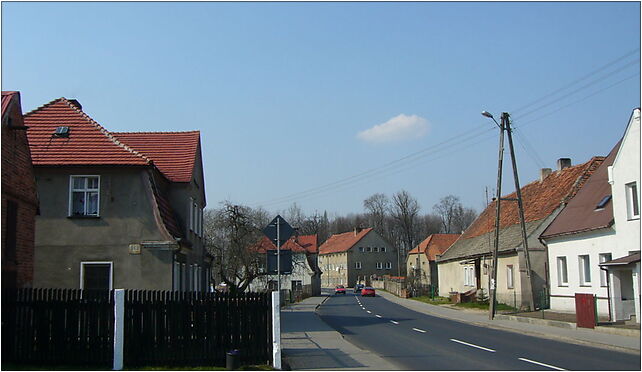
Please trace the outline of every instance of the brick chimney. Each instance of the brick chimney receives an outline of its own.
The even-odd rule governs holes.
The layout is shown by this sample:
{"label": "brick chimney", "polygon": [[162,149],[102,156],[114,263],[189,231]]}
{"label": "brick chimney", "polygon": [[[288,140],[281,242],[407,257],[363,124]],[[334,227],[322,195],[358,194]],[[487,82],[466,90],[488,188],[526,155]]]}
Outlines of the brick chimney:
{"label": "brick chimney", "polygon": [[541,169],[540,170],[540,182],[542,182],[552,173],[552,169],[550,168],[543,168]]}
{"label": "brick chimney", "polygon": [[557,171],[562,170],[571,166],[571,159],[569,158],[559,158],[557,161]]}

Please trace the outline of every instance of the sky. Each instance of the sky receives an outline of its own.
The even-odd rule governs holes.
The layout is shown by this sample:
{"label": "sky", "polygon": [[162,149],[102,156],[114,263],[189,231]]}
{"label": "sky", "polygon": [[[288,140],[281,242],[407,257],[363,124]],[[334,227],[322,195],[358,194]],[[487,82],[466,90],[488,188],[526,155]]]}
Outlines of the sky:
{"label": "sky", "polygon": [[[491,120],[480,115],[484,109],[498,119],[504,111],[511,115],[521,185],[537,180],[540,168],[555,168],[557,158],[568,157],[577,165],[596,155],[606,156],[623,134],[633,109],[640,106],[640,2],[441,3],[310,3],[2,2],[2,90],[20,90],[25,113],[59,97],[78,99],[86,113],[110,131],[177,131],[200,130],[208,208],[218,208],[224,200],[278,212],[296,203],[308,214],[327,212],[331,216],[363,212],[363,200],[375,193],[393,194],[405,189],[418,200],[422,213],[429,213],[442,196],[458,195],[463,205],[481,211],[496,185],[499,130]],[[503,191],[514,191],[510,165],[506,156]]]}

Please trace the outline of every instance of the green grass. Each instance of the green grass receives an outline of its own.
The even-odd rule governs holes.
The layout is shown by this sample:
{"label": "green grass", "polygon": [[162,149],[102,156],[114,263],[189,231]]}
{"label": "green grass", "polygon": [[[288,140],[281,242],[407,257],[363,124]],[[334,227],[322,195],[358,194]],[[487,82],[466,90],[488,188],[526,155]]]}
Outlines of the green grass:
{"label": "green grass", "polygon": [[411,299],[418,301],[423,302],[434,305],[439,305],[448,304],[450,303],[450,299],[446,297],[442,297],[438,296],[433,299],[430,298],[430,296],[420,296],[416,297],[412,297]]}
{"label": "green grass", "polygon": [[[461,303],[455,304],[455,306],[465,308],[475,309],[488,310],[489,308],[489,303],[487,302],[472,302],[468,303]],[[496,308],[497,311],[513,311],[516,309],[508,305],[501,303],[497,303]]]}

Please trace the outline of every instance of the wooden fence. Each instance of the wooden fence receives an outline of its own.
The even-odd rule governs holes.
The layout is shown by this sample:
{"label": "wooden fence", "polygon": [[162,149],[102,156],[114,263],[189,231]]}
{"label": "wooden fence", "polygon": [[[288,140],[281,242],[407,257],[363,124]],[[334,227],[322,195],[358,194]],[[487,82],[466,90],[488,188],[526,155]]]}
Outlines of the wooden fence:
{"label": "wooden fence", "polygon": [[2,364],[12,364],[81,366],[86,367],[111,367],[113,354],[113,305],[110,291],[84,291],[72,289],[22,289],[16,290],[2,289],[2,323],[1,327],[2,337]]}
{"label": "wooden fence", "polygon": [[[272,355],[270,293],[234,295],[209,293],[125,290],[124,367],[131,368],[146,366],[225,366],[226,352],[238,348],[242,364],[268,364]],[[86,291],[67,289],[31,289],[9,290],[2,289],[2,364],[18,364],[52,366],[58,365],[108,368],[112,366],[114,350],[114,308],[113,291]]]}

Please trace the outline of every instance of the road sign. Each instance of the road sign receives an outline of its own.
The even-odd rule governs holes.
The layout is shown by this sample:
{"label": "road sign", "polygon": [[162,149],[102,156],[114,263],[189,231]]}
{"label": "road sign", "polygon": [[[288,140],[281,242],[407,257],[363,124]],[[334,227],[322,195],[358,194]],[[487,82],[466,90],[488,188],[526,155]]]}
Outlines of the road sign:
{"label": "road sign", "polygon": [[278,244],[282,245],[294,234],[294,230],[279,214],[263,229],[263,233],[273,242],[277,245],[277,224],[279,229],[279,240]]}
{"label": "road sign", "polygon": [[266,255],[267,263],[267,274],[272,275],[277,275],[280,268],[280,275],[288,275],[292,273],[292,250],[280,250],[280,262],[281,263],[277,264],[277,250],[268,250]]}

